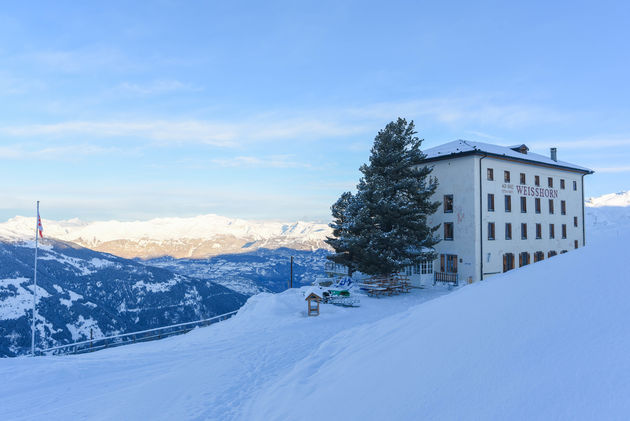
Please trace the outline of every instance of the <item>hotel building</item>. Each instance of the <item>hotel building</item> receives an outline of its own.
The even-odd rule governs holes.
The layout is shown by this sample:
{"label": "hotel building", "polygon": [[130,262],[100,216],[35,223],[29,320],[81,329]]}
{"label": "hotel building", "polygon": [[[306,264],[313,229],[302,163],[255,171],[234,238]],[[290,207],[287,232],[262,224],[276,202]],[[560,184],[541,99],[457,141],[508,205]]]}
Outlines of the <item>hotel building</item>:
{"label": "hotel building", "polygon": [[437,281],[458,283],[482,280],[489,276],[542,260],[585,245],[584,214],[584,176],[593,172],[589,169],[557,160],[556,148],[552,148],[549,156],[530,153],[526,145],[506,147],[477,142],[459,140],[423,151],[426,155],[425,163],[433,167],[432,175],[438,179],[439,185],[434,197],[442,205],[428,220],[431,225],[440,224],[440,242],[435,246],[437,260],[405,269],[413,284],[420,285]]}

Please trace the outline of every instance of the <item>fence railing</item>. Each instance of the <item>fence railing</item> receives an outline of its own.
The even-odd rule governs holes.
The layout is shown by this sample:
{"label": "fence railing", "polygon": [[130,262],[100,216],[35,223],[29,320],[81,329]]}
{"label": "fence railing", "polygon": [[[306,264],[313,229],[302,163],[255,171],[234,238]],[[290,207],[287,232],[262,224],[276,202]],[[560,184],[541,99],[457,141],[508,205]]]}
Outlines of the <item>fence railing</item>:
{"label": "fence railing", "polygon": [[82,341],[64,345],[57,346],[37,351],[37,355],[65,355],[78,354],[97,351],[98,350],[141,342],[151,341],[189,332],[196,327],[203,327],[232,317],[238,311],[233,311],[206,319],[190,322],[182,323],[150,329]]}
{"label": "fence railing", "polygon": [[451,283],[455,285],[456,287],[458,284],[458,275],[457,273],[453,273],[435,272],[434,275],[434,285],[439,282],[446,283]]}

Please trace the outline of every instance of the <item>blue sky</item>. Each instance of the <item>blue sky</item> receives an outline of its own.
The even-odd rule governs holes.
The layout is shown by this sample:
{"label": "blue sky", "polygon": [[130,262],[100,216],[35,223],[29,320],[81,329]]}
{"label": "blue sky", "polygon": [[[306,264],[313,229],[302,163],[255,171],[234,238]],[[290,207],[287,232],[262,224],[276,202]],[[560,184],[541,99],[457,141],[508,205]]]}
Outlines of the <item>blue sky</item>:
{"label": "blue sky", "polygon": [[354,188],[377,130],[399,116],[414,120],[426,148],[460,138],[500,144],[527,143],[534,152],[547,154],[549,146],[557,146],[560,159],[593,168],[598,172],[587,178],[586,196],[594,196],[630,188],[630,48],[630,7],[627,2],[347,2],[101,2],[62,2],[3,5],[0,15],[0,220],[33,213],[34,201],[42,200],[42,214],[47,218],[116,219],[125,220],[212,213],[241,218],[328,221],[330,204],[344,191]]}

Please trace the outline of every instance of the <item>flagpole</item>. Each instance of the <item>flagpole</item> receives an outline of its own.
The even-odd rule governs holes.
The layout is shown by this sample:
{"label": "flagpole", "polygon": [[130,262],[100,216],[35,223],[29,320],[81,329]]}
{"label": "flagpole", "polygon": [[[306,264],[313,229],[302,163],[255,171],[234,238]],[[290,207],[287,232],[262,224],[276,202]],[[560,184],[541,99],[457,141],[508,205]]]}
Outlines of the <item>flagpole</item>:
{"label": "flagpole", "polygon": [[31,356],[35,356],[35,334],[36,312],[36,299],[37,295],[36,291],[37,285],[37,268],[38,246],[39,217],[39,201],[37,201],[37,216],[36,220],[35,241],[35,254],[34,271],[33,294],[33,300],[32,323],[32,331],[31,352]]}

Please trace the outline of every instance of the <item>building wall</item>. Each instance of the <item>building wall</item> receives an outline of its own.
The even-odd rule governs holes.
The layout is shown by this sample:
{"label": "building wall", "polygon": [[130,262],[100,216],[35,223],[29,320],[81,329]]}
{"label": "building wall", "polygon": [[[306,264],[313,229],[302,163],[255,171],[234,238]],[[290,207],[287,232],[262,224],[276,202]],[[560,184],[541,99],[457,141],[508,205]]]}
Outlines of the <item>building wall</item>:
{"label": "building wall", "polygon": [[[444,235],[443,223],[453,222],[453,240],[443,240],[435,247],[438,257],[434,264],[434,271],[440,272],[440,254],[457,254],[458,266],[457,272],[460,282],[475,281],[504,271],[504,254],[511,253],[514,257],[514,267],[519,268],[519,253],[525,252],[529,253],[530,264],[534,262],[534,254],[541,251],[547,259],[550,251],[558,253],[574,249],[576,239],[579,247],[583,246],[583,214],[582,173],[541,165],[524,163],[496,157],[475,155],[441,160],[429,163],[433,168],[432,175],[438,178],[439,186],[433,199],[441,203],[436,213],[429,218],[430,225],[442,224],[438,233],[441,239]],[[453,213],[444,213],[444,195],[453,194]],[[505,239],[505,223],[512,223],[512,239]],[[412,276],[412,282],[426,284],[430,277]],[[489,222],[494,223],[495,239],[488,239]],[[505,195],[511,196],[511,211],[507,213],[505,206]],[[527,239],[521,239],[521,223],[527,224]],[[494,194],[494,211],[489,209],[488,194]],[[555,238],[551,239],[549,235],[549,224],[554,224]],[[526,212],[521,212],[521,196],[526,198]],[[541,224],[541,238],[536,238],[536,224]],[[504,182],[504,171],[510,171],[510,182]],[[535,200],[540,197],[540,213],[536,213]],[[495,179],[489,181],[487,171],[491,167]],[[549,211],[549,200],[553,200],[554,207],[553,215]],[[565,201],[566,215],[561,213],[561,201]],[[562,238],[562,224],[566,224],[566,238]],[[525,174],[525,183],[521,184],[520,173]],[[553,181],[552,187],[547,186],[549,176]],[[539,177],[539,186],[535,186],[535,176]],[[577,227],[573,224],[577,216]],[[564,179],[564,188],[560,187]],[[574,180],[577,186],[573,190]]]}
{"label": "building wall", "polygon": [[[429,225],[441,224],[438,234],[440,238],[444,238],[444,223],[453,222],[453,240],[443,240],[435,246],[438,257],[433,266],[436,272],[440,272],[440,254],[453,254],[458,256],[457,271],[460,281],[464,281],[471,277],[474,281],[478,272],[477,263],[479,259],[479,246],[478,241],[479,223],[475,209],[479,208],[478,183],[478,158],[474,156],[464,156],[430,163],[433,168],[432,176],[437,177],[439,184],[433,199],[440,202],[440,206],[434,215],[429,218]],[[444,206],[444,196],[453,194],[453,213],[445,213]]]}
{"label": "building wall", "polygon": [[[578,240],[578,246],[583,246],[583,212],[582,177],[581,173],[538,165],[528,164],[486,156],[481,162],[482,172],[482,213],[483,268],[484,278],[490,275],[503,272],[503,253],[512,253],[515,257],[515,267],[519,266],[519,252],[530,252],[530,262],[533,263],[534,253],[541,250],[548,259],[548,251],[554,251],[559,254],[564,250],[568,251],[575,248],[574,240]],[[488,240],[488,222],[495,222],[495,240]],[[512,207],[511,212],[505,212],[504,195],[511,195]],[[512,223],[512,240],[505,240],[505,223]],[[487,196],[489,193],[494,194],[495,210],[489,212]],[[521,239],[521,223],[527,223],[527,239]],[[492,168],[494,173],[494,181],[487,180],[487,168]],[[536,239],[536,223],[541,224],[542,238]],[[535,212],[535,200],[538,196],[541,202],[540,214]],[[549,235],[549,223],[555,226],[555,238],[551,239]],[[526,213],[521,212],[521,196],[526,198]],[[510,171],[510,183],[504,182],[504,171]],[[549,213],[549,199],[554,201],[554,214]],[[562,239],[562,224],[566,224],[567,238]],[[561,214],[561,203],[564,199],[566,206],[566,215]],[[540,186],[535,185],[535,175],[540,176]],[[525,174],[525,184],[521,184],[520,173]],[[548,187],[548,177],[552,178],[554,187]],[[577,217],[578,225],[574,227],[574,217]],[[564,179],[564,189],[561,188],[561,179]],[[573,190],[574,180],[577,188]]]}

